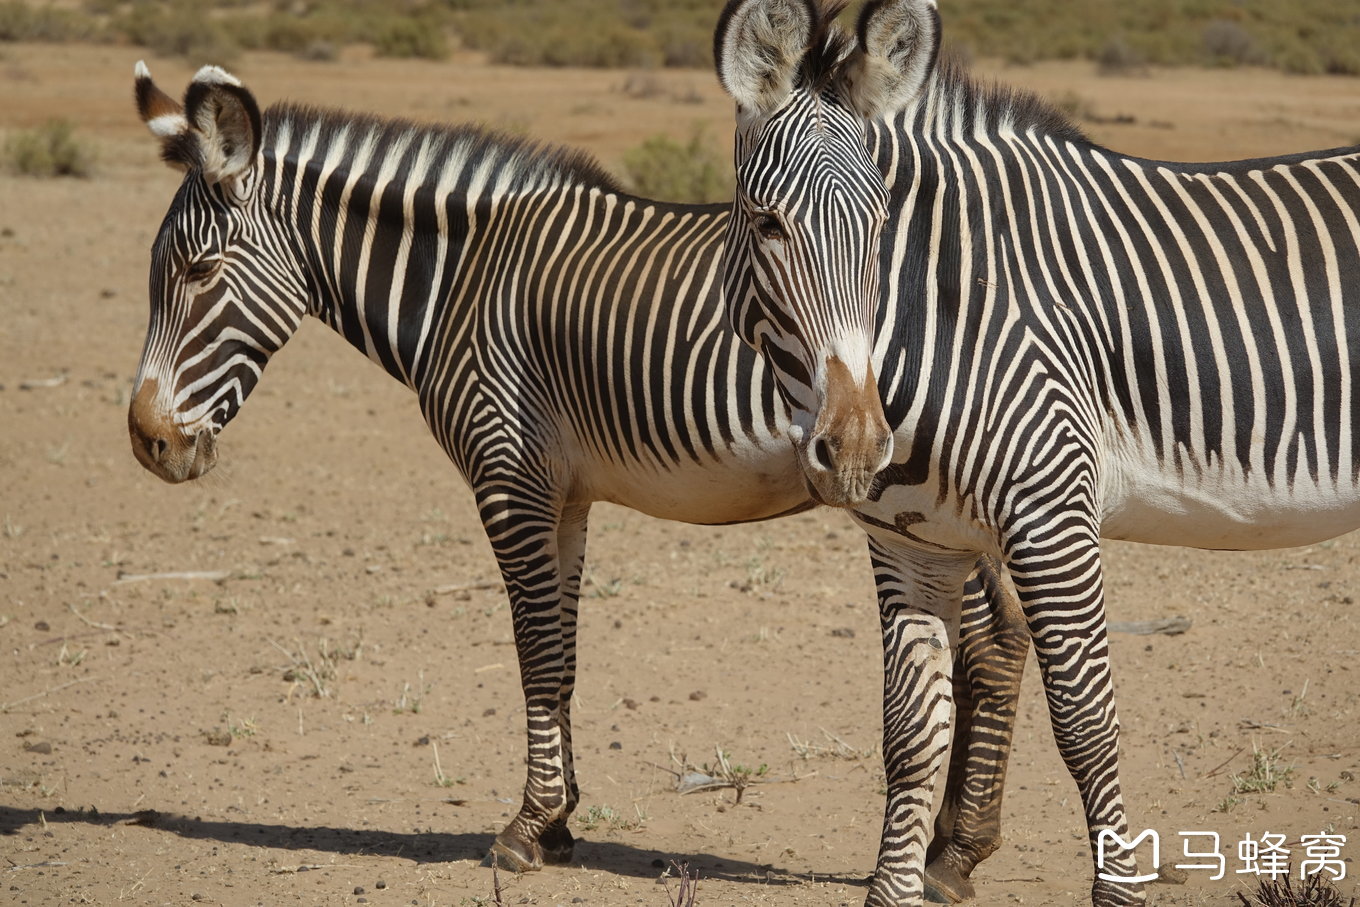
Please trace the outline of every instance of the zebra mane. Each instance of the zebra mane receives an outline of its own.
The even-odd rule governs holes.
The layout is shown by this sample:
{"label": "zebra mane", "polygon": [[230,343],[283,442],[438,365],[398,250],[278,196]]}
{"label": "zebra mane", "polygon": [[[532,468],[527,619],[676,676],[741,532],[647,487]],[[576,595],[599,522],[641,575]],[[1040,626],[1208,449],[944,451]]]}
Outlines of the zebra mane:
{"label": "zebra mane", "polygon": [[[1020,132],[1032,131],[1062,140],[1090,144],[1089,140],[1068,116],[1051,103],[1033,92],[996,82],[976,80],[958,55],[946,51],[939,55],[935,71],[914,108],[918,111],[929,104],[935,107],[941,116],[949,117],[947,124],[951,129],[959,124],[957,117],[962,119],[963,131],[994,131],[1006,126]],[[812,43],[800,66],[799,83],[814,92],[820,92],[838,79],[848,66],[857,37],[835,21],[849,4],[847,0],[815,0],[817,15]]]}
{"label": "zebra mane", "polygon": [[[908,123],[915,121],[929,132],[960,131],[964,134],[991,133],[1007,127],[1019,133],[1033,131],[1041,135],[1081,144],[1092,144],[1090,140],[1070,118],[1050,102],[1031,91],[993,81],[981,81],[973,77],[963,62],[954,54],[943,53],[922,95],[908,114]],[[935,122],[922,124],[920,120],[927,108],[935,108]]]}
{"label": "zebra mane", "polygon": [[836,20],[849,4],[849,0],[816,0],[816,14],[812,40],[800,67],[798,83],[805,86],[815,93],[823,90],[839,75],[854,45],[854,36],[836,24]]}
{"label": "zebra mane", "polygon": [[269,107],[264,114],[264,148],[274,147],[277,137],[286,132],[295,144],[300,136],[314,133],[318,149],[341,140],[354,147],[370,142],[380,149],[406,148],[426,144],[428,151],[427,175],[437,174],[448,164],[468,169],[490,161],[501,168],[501,180],[508,176],[527,187],[560,182],[618,192],[622,191],[615,178],[585,151],[509,135],[475,124],[426,124],[398,117],[391,118],[281,101]]}

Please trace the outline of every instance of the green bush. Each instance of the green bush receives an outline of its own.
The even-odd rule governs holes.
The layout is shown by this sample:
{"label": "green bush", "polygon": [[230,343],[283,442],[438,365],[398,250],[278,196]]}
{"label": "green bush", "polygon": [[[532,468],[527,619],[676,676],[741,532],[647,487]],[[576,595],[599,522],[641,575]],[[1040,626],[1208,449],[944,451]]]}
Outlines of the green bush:
{"label": "green bush", "polygon": [[5,145],[6,157],[14,170],[21,174],[38,177],[87,177],[91,175],[94,156],[92,149],[75,135],[73,125],[67,120],[51,120],[39,127],[13,134]]}
{"label": "green bush", "polygon": [[732,165],[714,149],[713,142],[700,130],[696,129],[687,142],[682,143],[664,135],[656,135],[626,152],[622,160],[627,182],[638,195],[659,200],[682,202],[714,202],[731,200],[733,192]]}

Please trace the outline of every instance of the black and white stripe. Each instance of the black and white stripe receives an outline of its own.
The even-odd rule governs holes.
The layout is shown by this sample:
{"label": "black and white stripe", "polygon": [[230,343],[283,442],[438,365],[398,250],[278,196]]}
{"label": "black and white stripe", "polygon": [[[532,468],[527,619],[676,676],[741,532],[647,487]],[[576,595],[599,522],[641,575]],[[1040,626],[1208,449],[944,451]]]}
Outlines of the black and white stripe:
{"label": "black and white stripe", "polygon": [[[1353,384],[1360,369],[1360,147],[1222,164],[1185,164],[1139,160],[1095,146],[1049,107],[1026,95],[978,86],[952,65],[936,68],[917,97],[886,119],[853,118],[842,77],[801,78],[763,120],[738,113],[739,143],[761,169],[739,161],[738,181],[786,187],[792,198],[814,198],[828,186],[881,181],[890,193],[887,225],[879,231],[875,205],[849,216],[839,230],[801,214],[788,227],[818,251],[807,257],[846,271],[793,284],[790,298],[754,291],[728,299],[733,316],[781,336],[759,336],[800,417],[797,375],[824,355],[825,339],[857,328],[853,304],[827,305],[807,286],[857,284],[864,266],[877,267],[882,292],[872,328],[864,333],[896,452],[855,514],[873,538],[876,561],[894,563],[901,591],[881,581],[885,626],[903,626],[898,652],[889,653],[885,724],[898,723],[898,750],[885,743],[890,788],[883,849],[869,904],[917,903],[931,786],[948,728],[936,706],[950,679],[925,645],[956,621],[958,590],[976,553],[997,555],[1009,570],[1041,665],[1055,736],[1083,798],[1093,852],[1102,832],[1129,838],[1117,767],[1118,732],[1104,614],[1100,538],[1212,548],[1259,548],[1308,544],[1360,526],[1360,409]],[[755,241],[731,247],[727,286],[757,285],[780,254]],[[812,129],[843,132],[822,141],[864,140],[872,160],[804,151],[793,121]],[[1142,886],[1096,879],[1092,902],[1102,905],[1141,903]],[[867,257],[847,262],[833,253],[848,230],[880,240]],[[882,0],[869,6],[860,25],[889,8],[934,9],[930,0]],[[1105,860],[1104,872],[1129,879],[1137,875],[1131,853]],[[733,229],[758,229],[738,204]],[[751,6],[788,7],[793,0],[738,0]],[[787,366],[776,351],[804,358]]]}
{"label": "black and white stripe", "polygon": [[[590,503],[604,499],[663,517],[706,524],[766,519],[812,507],[789,445],[787,410],[759,359],[726,329],[719,290],[721,244],[729,217],[726,207],[669,205],[630,197],[586,160],[470,128],[436,128],[283,105],[261,116],[258,159],[243,182],[211,181],[194,163],[161,228],[152,254],[152,313],[137,386],[163,389],[169,406],[132,408],[133,440],[144,463],[167,479],[183,480],[164,465],[154,424],[162,415],[188,438],[215,437],[240,408],[269,359],[308,315],[316,316],[416,393],[431,430],[470,484],[509,593],[528,716],[528,776],[523,807],[495,844],[498,859],[521,870],[570,858],[573,841],[566,824],[579,798],[572,763],[570,703],[574,683],[576,612]],[[992,643],[1004,635],[1002,609],[1009,600],[992,563],[970,582],[972,623],[963,669],[1017,684],[1023,663]],[[986,810],[994,781],[990,769],[970,770],[977,778],[954,797],[959,820],[943,832],[964,842],[997,833]],[[970,765],[995,766],[1009,741],[1004,727],[969,750]],[[240,86],[218,70],[213,84]],[[171,112],[171,127],[182,128],[186,118]],[[984,702],[989,692],[981,686],[969,696]]]}

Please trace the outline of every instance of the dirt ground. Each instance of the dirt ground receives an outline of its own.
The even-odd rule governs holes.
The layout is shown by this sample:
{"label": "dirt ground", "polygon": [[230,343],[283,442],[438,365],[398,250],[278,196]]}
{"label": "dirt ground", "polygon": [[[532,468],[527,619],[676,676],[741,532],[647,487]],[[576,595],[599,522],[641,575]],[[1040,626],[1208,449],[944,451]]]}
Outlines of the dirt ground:
{"label": "dirt ground", "polygon": [[[170,488],[139,468],[128,449],[124,412],[144,330],[149,245],[177,184],[135,116],[130,97],[135,48],[0,46],[0,137],[53,116],[70,117],[99,149],[98,175],[87,182],[0,177],[0,904],[494,904],[493,878],[478,862],[517,806],[523,778],[523,716],[506,604],[468,492],[422,426],[415,399],[314,322],[285,349],[221,443],[222,465],[201,483]],[[593,513],[575,724],[582,803],[575,865],[500,880],[504,904],[667,905],[666,865],[684,860],[702,877],[697,904],[860,904],[879,840],[883,781],[877,753],[881,673],[871,581],[859,532],[830,510],[751,527],[705,528],[666,524],[602,504]],[[1152,886],[1154,904],[1229,905],[1248,884],[1237,842],[1278,832],[1299,860],[1303,835],[1345,834],[1346,894],[1360,875],[1360,537],[1301,549],[1240,555],[1109,544],[1109,611],[1119,621],[1192,616],[1185,635],[1113,637],[1123,727],[1123,779],[1134,828],[1159,831],[1163,864],[1183,862],[1181,831],[1217,831],[1228,878]],[[697,123],[726,148],[730,108],[708,72],[645,74],[495,68],[465,56],[441,64],[348,58],[333,65],[248,55],[236,69],[264,102],[287,97],[421,118],[479,120],[586,147],[614,168],[623,150],[658,130],[684,138]],[[1087,64],[1050,64],[996,74],[1086,108],[1097,141],[1149,157],[1195,159],[1243,157],[1360,141],[1360,81],[1254,72],[1157,71],[1145,78],[1099,78]],[[1006,800],[1006,846],[976,872],[980,904],[1071,905],[1083,900],[1090,871],[1076,791],[1057,756],[1031,665]],[[674,759],[711,763],[719,746],[739,765],[769,767],[737,806],[732,792],[673,793]],[[1250,772],[1254,748],[1278,755],[1293,787],[1234,795],[1231,775]],[[149,60],[161,84],[177,92],[191,73],[181,61]]]}

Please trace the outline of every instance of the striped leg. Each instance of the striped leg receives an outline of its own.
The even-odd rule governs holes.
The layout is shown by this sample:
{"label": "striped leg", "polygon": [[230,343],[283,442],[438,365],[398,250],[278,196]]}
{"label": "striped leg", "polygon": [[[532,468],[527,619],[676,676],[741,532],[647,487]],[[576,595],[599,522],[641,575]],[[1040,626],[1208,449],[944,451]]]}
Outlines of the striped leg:
{"label": "striped leg", "polygon": [[575,774],[570,713],[571,697],[575,689],[577,611],[587,535],[588,505],[564,511],[558,530],[558,555],[561,572],[561,616],[564,669],[558,700],[558,712],[566,801],[563,814],[549,823],[539,839],[545,863],[568,864],[572,856],[575,841],[566,824],[579,803],[580,794]]}
{"label": "striped leg", "polygon": [[[1007,563],[1029,627],[1043,678],[1055,740],[1080,793],[1084,805],[1093,860],[1100,851],[1100,837],[1112,834],[1129,841],[1128,824],[1118,776],[1118,725],[1103,602],[1103,584],[1099,542],[1090,520],[1075,508],[1062,517],[1026,533],[1009,545]],[[1132,850],[1107,844],[1092,887],[1092,905],[1107,907],[1145,903],[1145,895]],[[1113,883],[1102,875],[1130,881]]]}
{"label": "striped leg", "polygon": [[870,550],[878,593],[884,652],[884,713],[883,748],[887,790],[883,836],[877,867],[865,905],[876,907],[921,903],[923,896],[923,869],[934,787],[943,766],[949,739],[954,643],[957,639],[959,605],[965,580],[975,561],[972,557],[944,556],[885,545],[871,537]]}
{"label": "striped leg", "polygon": [[960,638],[954,678],[955,721],[948,779],[941,809],[936,817],[935,833],[927,853],[926,899],[942,903],[955,903],[975,897],[969,877],[977,864],[992,854],[1001,844],[1001,804],[1022,676],[1031,641],[1020,606],[1004,582],[999,562],[984,556],[966,583],[962,609]]}
{"label": "striped leg", "polygon": [[527,716],[528,768],[521,811],[496,838],[490,857],[503,867],[521,871],[540,869],[546,860],[569,860],[573,842],[565,824],[578,797],[571,763],[568,702],[574,683],[575,600],[585,536],[584,510],[563,515],[555,501],[546,500],[542,491],[506,482],[480,484],[477,490],[479,510],[509,594]]}

